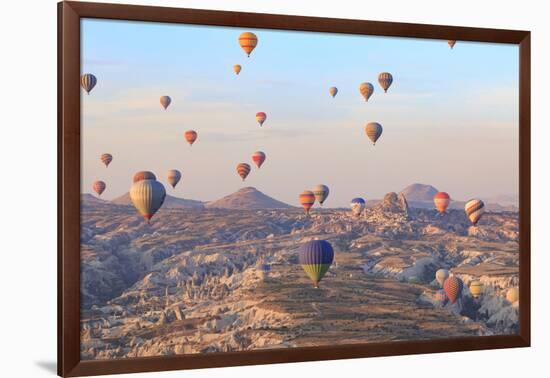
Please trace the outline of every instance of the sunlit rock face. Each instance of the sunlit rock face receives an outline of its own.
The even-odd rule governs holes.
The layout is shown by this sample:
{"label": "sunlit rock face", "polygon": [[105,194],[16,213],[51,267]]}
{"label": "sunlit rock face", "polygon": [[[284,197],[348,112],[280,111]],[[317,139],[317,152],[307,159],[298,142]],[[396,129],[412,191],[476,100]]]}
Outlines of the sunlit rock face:
{"label": "sunlit rock face", "polygon": [[[348,209],[321,209],[316,205],[307,217],[302,209],[278,207],[278,201],[246,187],[240,194],[198,207],[162,207],[148,225],[130,205],[116,204],[91,198],[83,198],[81,228],[81,303],[82,307],[81,354],[83,359],[119,358],[324,345],[516,333],[518,329],[518,308],[504,299],[507,288],[518,286],[518,214],[514,212],[487,212],[477,227],[472,227],[462,210],[451,209],[441,216],[432,208],[414,208],[405,194],[390,193],[357,218]],[[330,242],[336,252],[333,264],[316,290],[297,262],[298,249],[303,242],[320,238]],[[435,270],[447,268],[464,282],[463,296],[458,303],[441,305],[437,300],[438,285],[434,278]],[[240,208],[241,196],[251,196],[259,201],[276,201],[273,208]],[[483,296],[473,299],[467,287],[475,279],[484,285]],[[257,274],[260,264],[270,264],[269,275]]]}

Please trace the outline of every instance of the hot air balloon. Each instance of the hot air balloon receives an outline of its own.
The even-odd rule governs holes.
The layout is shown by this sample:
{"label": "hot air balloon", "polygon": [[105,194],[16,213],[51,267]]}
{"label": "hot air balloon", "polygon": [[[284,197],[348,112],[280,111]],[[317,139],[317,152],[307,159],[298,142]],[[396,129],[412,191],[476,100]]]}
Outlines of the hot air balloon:
{"label": "hot air balloon", "polygon": [[260,168],[264,162],[266,158],[266,156],[264,152],[260,151],[257,151],[252,154],[252,158],[253,162],[257,165],[258,168]]}
{"label": "hot air balloon", "polygon": [[482,200],[474,199],[469,201],[465,204],[465,212],[469,219],[472,223],[475,227],[485,210],[484,204]]}
{"label": "hot air balloon", "polygon": [[444,214],[450,203],[450,196],[445,192],[437,192],[433,198],[434,204],[436,208],[439,212],[440,214]]}
{"label": "hot air balloon", "polygon": [[101,161],[105,164],[105,165],[107,168],[113,159],[112,155],[107,153],[105,153],[100,156]]}
{"label": "hot air balloon", "polygon": [[99,180],[94,182],[92,187],[95,192],[100,196],[104,191],[106,189],[106,185],[105,182]]}
{"label": "hot air balloon", "polygon": [[312,192],[308,190],[302,192],[299,196],[299,200],[301,204],[305,210],[307,215],[309,215],[310,208],[312,207],[315,201],[315,197],[313,192]]}
{"label": "hot air balloon", "polygon": [[390,73],[386,72],[381,72],[378,77],[378,81],[380,85],[384,90],[385,94],[393,82],[393,77]]}
{"label": "hot air balloon", "polygon": [[135,173],[133,177],[133,183],[135,183],[142,180],[156,180],[156,177],[152,172],[148,171],[140,171],[136,173]]}
{"label": "hot air balloon", "polygon": [[197,132],[193,130],[189,130],[184,133],[184,135],[186,140],[192,147],[192,145],[196,140],[198,136]]}
{"label": "hot air balloon", "polygon": [[324,240],[312,240],[302,245],[299,251],[299,263],[309,277],[313,282],[316,289],[319,283],[330,267],[334,258],[334,252],[330,243]]}
{"label": "hot air balloon", "polygon": [[437,291],[434,297],[435,301],[442,306],[444,306],[445,305],[447,301],[447,297],[445,291],[442,289],[441,289]]}
{"label": "hot air balloon", "polygon": [[266,113],[262,112],[258,112],[257,114],[256,112],[256,119],[258,123],[259,123],[261,127],[265,121],[267,117]]}
{"label": "hot air balloon", "polygon": [[369,122],[365,127],[365,131],[369,139],[372,141],[373,145],[374,145],[381,135],[383,130],[381,125],[379,123],[375,122]]}
{"label": "hot air balloon", "polygon": [[510,303],[514,303],[519,301],[519,289],[515,287],[508,289],[507,293],[506,294],[506,298]]}
{"label": "hot air balloon", "polygon": [[172,169],[167,172],[167,181],[174,189],[176,185],[177,185],[181,178],[182,177],[181,172],[175,169]]}
{"label": "hot air balloon", "polygon": [[158,181],[150,179],[145,179],[135,182],[132,186],[129,193],[132,203],[139,213],[149,222],[153,216],[160,208],[164,202],[166,194],[164,186]]}
{"label": "hot air balloon", "polygon": [[338,92],[338,89],[337,88],[333,86],[334,87],[330,87],[329,90],[330,95],[334,98]]}
{"label": "hot air balloon", "polygon": [[268,277],[271,270],[271,265],[264,263],[260,263],[262,264],[258,264],[257,270],[259,278],[265,281]]}
{"label": "hot air balloon", "polygon": [[368,102],[369,98],[370,98],[374,91],[374,87],[371,83],[365,82],[363,83],[361,83],[359,87],[359,90],[361,94],[365,99],[366,102]]}
{"label": "hot air balloon", "polygon": [[483,291],[483,285],[480,281],[476,280],[475,280],[470,283],[469,287],[471,295],[475,298],[479,298],[482,295]]}
{"label": "hot air balloon", "polygon": [[462,280],[455,276],[451,276],[445,280],[443,287],[448,298],[449,298],[450,302],[454,304],[460,297],[463,289],[463,284]]}
{"label": "hot air balloon", "polygon": [[97,83],[97,79],[93,74],[87,73],[80,76],[80,83],[82,87],[87,93],[89,95],[90,91],[94,88]]}
{"label": "hot air balloon", "polygon": [[454,45],[456,44],[456,40],[448,40],[447,42],[450,48],[453,49]]}
{"label": "hot air balloon", "polygon": [[365,200],[362,198],[354,198],[353,200],[352,198],[350,205],[352,212],[355,216],[359,217],[365,208]]}
{"label": "hot air balloon", "polygon": [[166,110],[169,105],[171,104],[171,98],[168,96],[161,96],[160,99],[160,103],[165,110]]}
{"label": "hot air balloon", "polygon": [[241,164],[238,164],[236,169],[238,174],[242,179],[244,181],[250,172],[251,168],[249,164],[243,163],[239,163]]}
{"label": "hot air balloon", "polygon": [[234,71],[236,75],[240,75],[239,74],[242,68],[241,65],[236,64],[234,65],[233,66],[233,71]]}
{"label": "hot air balloon", "polygon": [[313,192],[316,200],[322,205],[328,196],[329,194],[329,188],[325,185],[319,184],[313,188]]}
{"label": "hot air balloon", "polygon": [[244,50],[248,57],[249,57],[252,52],[255,48],[257,46],[258,40],[257,36],[254,33],[250,32],[244,32],[242,33],[241,33],[238,40],[239,42],[240,47]]}
{"label": "hot air balloon", "polygon": [[443,287],[445,281],[449,276],[449,271],[446,269],[440,269],[436,271],[435,278],[441,287]]}

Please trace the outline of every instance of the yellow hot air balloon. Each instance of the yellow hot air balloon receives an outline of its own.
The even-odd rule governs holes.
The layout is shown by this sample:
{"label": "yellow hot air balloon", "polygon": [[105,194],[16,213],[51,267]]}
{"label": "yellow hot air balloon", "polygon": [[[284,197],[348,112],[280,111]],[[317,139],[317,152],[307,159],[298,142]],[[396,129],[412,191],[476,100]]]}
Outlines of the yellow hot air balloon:
{"label": "yellow hot air balloon", "polygon": [[242,68],[241,65],[237,64],[236,63],[233,67],[233,70],[237,76],[239,74]]}
{"label": "yellow hot air balloon", "polygon": [[164,186],[158,181],[149,179],[145,179],[135,182],[132,186],[129,193],[132,203],[140,214],[149,222],[153,216],[160,208],[164,202],[166,194]]}
{"label": "yellow hot air balloon", "polygon": [[476,280],[471,282],[469,287],[471,295],[475,298],[478,298],[482,295],[483,291],[483,285],[480,281]]}
{"label": "yellow hot air balloon", "polygon": [[241,33],[238,40],[239,42],[240,47],[244,50],[248,57],[249,57],[253,50],[254,50],[258,43],[258,39],[256,35],[254,33],[250,32],[244,32],[242,33]]}
{"label": "yellow hot air balloon", "polygon": [[383,130],[381,125],[379,123],[375,122],[371,122],[366,125],[365,130],[366,133],[369,139],[372,141],[373,145],[374,145],[381,135]]}
{"label": "yellow hot air balloon", "polygon": [[508,290],[506,294],[506,298],[510,303],[514,303],[519,301],[519,289],[515,287],[508,289]]}
{"label": "yellow hot air balloon", "polygon": [[370,98],[374,91],[374,87],[371,83],[365,82],[363,83],[361,83],[359,87],[360,94],[364,97],[365,101],[368,102],[369,98]]}

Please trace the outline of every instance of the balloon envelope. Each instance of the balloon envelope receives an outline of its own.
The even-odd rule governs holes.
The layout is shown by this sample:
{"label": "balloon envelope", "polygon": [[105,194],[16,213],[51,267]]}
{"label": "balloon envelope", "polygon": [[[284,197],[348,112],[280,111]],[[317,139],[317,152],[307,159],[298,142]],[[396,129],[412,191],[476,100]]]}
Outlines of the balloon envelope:
{"label": "balloon envelope", "polygon": [[184,136],[187,142],[192,146],[192,145],[196,140],[198,136],[197,132],[193,130],[189,130],[185,132]]}
{"label": "balloon envelope", "polygon": [[445,212],[448,207],[450,203],[450,196],[445,192],[439,192],[434,195],[433,201],[436,208],[441,214],[445,213]]}
{"label": "balloon envelope", "polygon": [[259,123],[261,127],[265,121],[267,117],[266,113],[264,112],[259,112],[257,113],[256,114],[256,119],[258,123]]}
{"label": "balloon envelope", "polygon": [[104,163],[107,168],[109,164],[110,164],[113,159],[112,155],[107,153],[103,153],[100,158],[103,163]]}
{"label": "balloon envelope", "polygon": [[174,189],[176,185],[177,185],[181,178],[182,177],[181,172],[175,169],[172,169],[167,172],[167,181]]}
{"label": "balloon envelope", "polygon": [[449,271],[446,269],[440,269],[436,271],[435,278],[441,287],[443,287],[445,281],[449,276]]}
{"label": "balloon envelope", "polygon": [[308,190],[302,192],[299,196],[299,200],[301,205],[302,205],[305,210],[308,215],[310,210],[310,209],[313,205],[315,201],[315,197],[313,192]]}
{"label": "balloon envelope", "polygon": [[379,74],[378,81],[381,87],[383,88],[384,92],[387,92],[393,81],[393,76],[388,72],[383,72]]}
{"label": "balloon envelope", "polygon": [[351,200],[350,205],[352,212],[355,216],[359,216],[363,211],[365,208],[365,204],[366,206],[365,200],[362,198],[355,198]]}
{"label": "balloon envelope", "polygon": [[147,179],[150,180],[156,180],[156,177],[152,172],[148,171],[140,171],[136,173],[135,173],[133,177],[133,183],[135,183],[139,181]]}
{"label": "balloon envelope", "polygon": [[371,83],[365,82],[363,83],[361,83],[359,87],[360,94],[364,97],[365,101],[368,102],[369,98],[370,98],[374,91],[374,87]]}
{"label": "balloon envelope", "polygon": [[374,145],[381,135],[383,130],[382,126],[379,123],[375,122],[369,122],[365,127],[365,131],[369,139],[372,141],[373,145]]}
{"label": "balloon envelope", "polygon": [[313,282],[315,287],[318,287],[318,284],[329,269],[334,259],[334,252],[330,243],[324,240],[312,240],[302,245],[299,251],[299,263],[309,277]]}
{"label": "balloon envelope", "polygon": [[95,87],[97,83],[97,79],[93,74],[87,73],[82,75],[81,74],[80,81],[81,85],[84,90],[89,94],[91,90]]}
{"label": "balloon envelope", "polygon": [[518,301],[519,301],[519,289],[515,287],[508,289],[507,293],[506,294],[506,298],[510,303],[514,303]]}
{"label": "balloon envelope", "polygon": [[238,40],[240,47],[244,50],[248,57],[251,53],[254,50],[258,43],[258,39],[256,35],[254,33],[250,32],[244,32],[242,33],[241,33]]}
{"label": "balloon envelope", "polygon": [[241,65],[236,64],[233,66],[233,70],[237,76],[240,72],[242,68]]}
{"label": "balloon envelope", "polygon": [[252,159],[258,168],[260,168],[264,162],[266,158],[266,156],[264,152],[260,151],[257,151],[252,154]]}
{"label": "balloon envelope", "polygon": [[483,201],[476,199],[475,199],[468,201],[465,205],[465,212],[469,219],[475,227],[485,211],[485,207]]}
{"label": "balloon envelope", "polygon": [[106,189],[106,185],[104,181],[98,180],[99,181],[95,181],[92,186],[93,190],[99,195],[101,195],[104,191]]}
{"label": "balloon envelope", "polygon": [[238,174],[242,179],[244,181],[250,172],[251,168],[249,164],[243,163],[239,163],[241,164],[238,164],[236,169]]}
{"label": "balloon envelope", "polygon": [[330,87],[329,90],[330,95],[334,98],[338,92],[338,89],[335,87]]}
{"label": "balloon envelope", "polygon": [[169,105],[171,104],[171,98],[168,96],[161,96],[160,99],[160,103],[165,110],[166,110]]}
{"label": "balloon envelope", "polygon": [[454,45],[456,44],[456,40],[448,40],[447,42],[450,48],[453,49]]}
{"label": "balloon envelope", "polygon": [[475,298],[479,298],[482,295],[483,291],[483,285],[480,281],[476,280],[475,280],[470,283],[469,287],[471,295]]}
{"label": "balloon envelope", "polygon": [[313,192],[316,200],[322,205],[327,198],[329,194],[329,190],[328,186],[321,184],[319,184],[313,188]]}
{"label": "balloon envelope", "polygon": [[445,280],[443,287],[444,290],[451,303],[455,303],[460,297],[463,289],[463,284],[462,280],[455,276],[451,276]]}
{"label": "balloon envelope", "polygon": [[129,192],[132,203],[137,210],[148,222],[160,208],[164,202],[166,194],[165,188],[161,183],[156,180],[147,179],[141,180],[133,184]]}

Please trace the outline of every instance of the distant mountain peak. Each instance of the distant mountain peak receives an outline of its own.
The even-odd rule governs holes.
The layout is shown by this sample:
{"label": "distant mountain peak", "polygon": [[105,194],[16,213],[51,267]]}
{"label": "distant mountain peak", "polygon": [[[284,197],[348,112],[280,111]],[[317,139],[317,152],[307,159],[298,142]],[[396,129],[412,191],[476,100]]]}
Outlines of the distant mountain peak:
{"label": "distant mountain peak", "polygon": [[215,208],[238,209],[245,210],[268,209],[275,209],[290,208],[291,206],[266,195],[253,187],[244,187],[235,192],[215,201],[212,201],[206,204],[206,208]]}
{"label": "distant mountain peak", "polygon": [[430,185],[418,183],[415,183],[410,185],[403,189],[400,193],[403,194],[408,201],[432,201],[434,196],[439,190]]}

